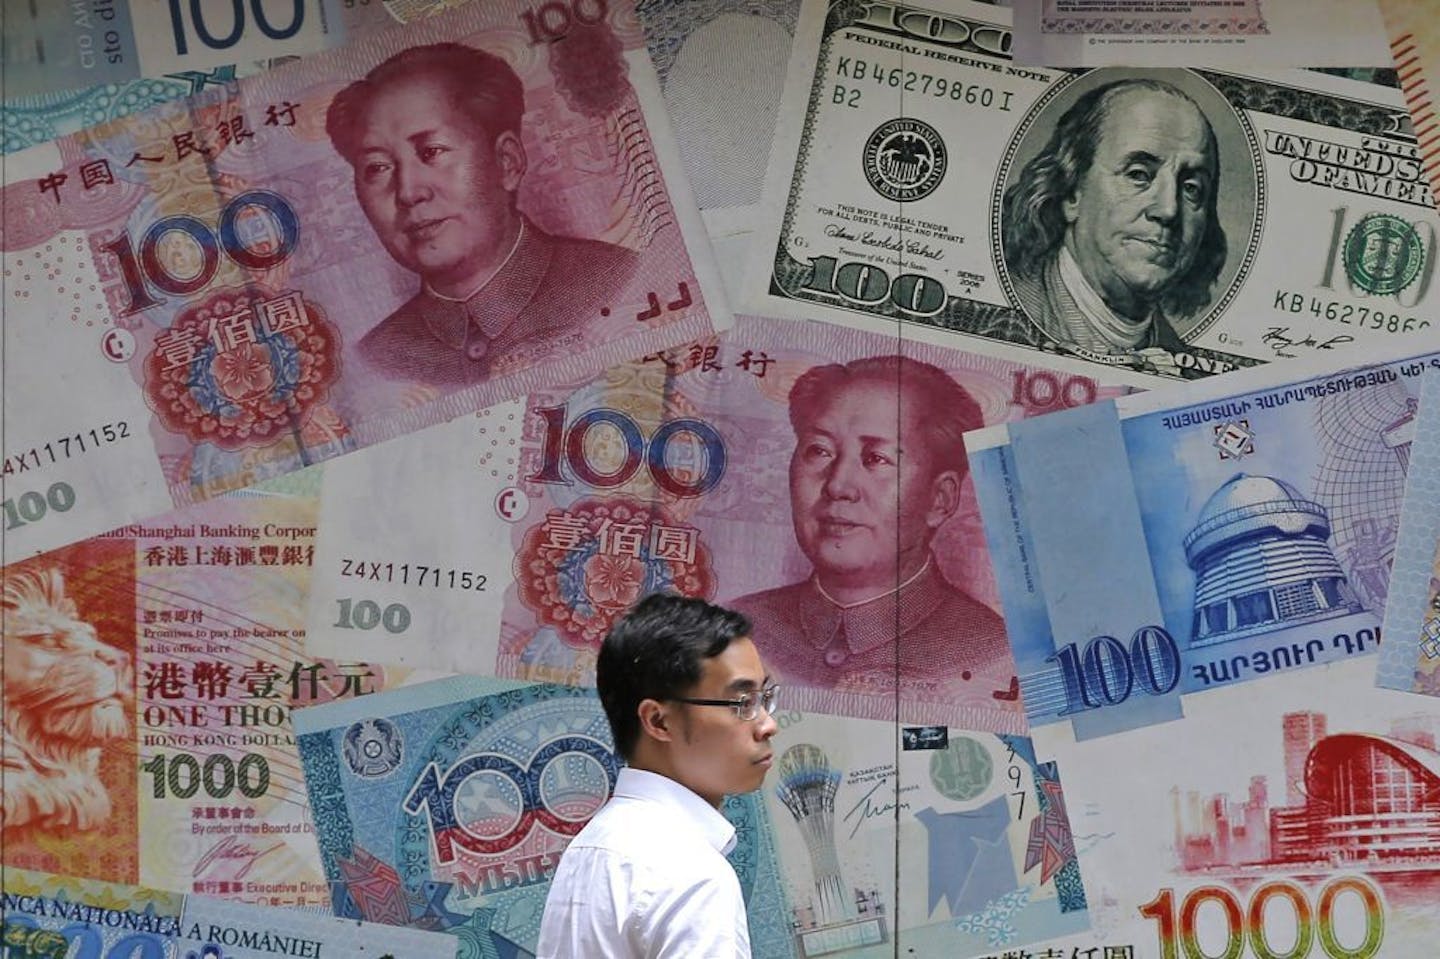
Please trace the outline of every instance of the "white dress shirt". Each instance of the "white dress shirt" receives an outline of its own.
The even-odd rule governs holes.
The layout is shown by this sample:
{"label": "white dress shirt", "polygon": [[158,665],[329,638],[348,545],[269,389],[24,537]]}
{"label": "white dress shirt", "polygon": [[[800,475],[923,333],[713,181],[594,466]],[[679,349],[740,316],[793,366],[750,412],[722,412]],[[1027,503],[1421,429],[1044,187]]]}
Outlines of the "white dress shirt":
{"label": "white dress shirt", "polygon": [[572,841],[562,855],[547,898],[539,936],[537,959],[751,959],[744,900],[734,869],[724,857],[736,842],[734,828],[713,806],[683,785],[656,773],[625,767],[620,770],[613,796]]}

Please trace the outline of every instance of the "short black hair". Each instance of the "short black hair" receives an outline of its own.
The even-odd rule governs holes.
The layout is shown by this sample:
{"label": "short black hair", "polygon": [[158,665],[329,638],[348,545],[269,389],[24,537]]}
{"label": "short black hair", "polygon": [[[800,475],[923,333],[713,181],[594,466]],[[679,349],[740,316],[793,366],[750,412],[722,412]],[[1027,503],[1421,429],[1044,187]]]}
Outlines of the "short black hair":
{"label": "short black hair", "polygon": [[646,698],[662,700],[680,695],[700,680],[704,660],[721,654],[734,640],[751,636],[752,625],[745,615],[705,601],[669,593],[655,593],[643,598],[613,625],[600,646],[596,669],[596,683],[619,755],[629,761],[640,736],[638,705]]}

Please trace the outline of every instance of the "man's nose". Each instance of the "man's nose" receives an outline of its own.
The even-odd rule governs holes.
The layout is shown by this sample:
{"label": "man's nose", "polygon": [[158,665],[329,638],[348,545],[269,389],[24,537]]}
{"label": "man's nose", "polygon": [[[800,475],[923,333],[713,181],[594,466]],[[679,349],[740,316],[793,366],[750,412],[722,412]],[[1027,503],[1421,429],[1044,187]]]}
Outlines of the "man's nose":
{"label": "man's nose", "polygon": [[859,467],[859,463],[845,456],[837,456],[828,467],[825,474],[823,488],[825,495],[830,499],[853,500],[857,495],[856,471]]}
{"label": "man's nose", "polygon": [[1180,200],[1178,193],[1180,186],[1179,180],[1171,171],[1161,169],[1156,175],[1151,184],[1149,202],[1146,212],[1154,220],[1165,222],[1175,219],[1179,212]]}
{"label": "man's nose", "polygon": [[762,710],[761,715],[754,720],[756,738],[762,741],[767,740],[775,735],[778,731],[778,723],[768,710]]}
{"label": "man's nose", "polygon": [[403,207],[409,207],[430,198],[432,194],[428,173],[422,164],[412,160],[401,160],[396,167],[395,191],[397,203]]}

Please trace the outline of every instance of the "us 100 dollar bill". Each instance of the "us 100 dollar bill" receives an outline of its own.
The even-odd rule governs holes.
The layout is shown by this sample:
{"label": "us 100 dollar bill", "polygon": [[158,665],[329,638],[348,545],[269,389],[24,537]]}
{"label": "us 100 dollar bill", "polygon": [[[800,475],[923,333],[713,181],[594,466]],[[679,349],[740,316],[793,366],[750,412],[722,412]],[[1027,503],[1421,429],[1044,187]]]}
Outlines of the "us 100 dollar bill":
{"label": "us 100 dollar bill", "polygon": [[732,605],[751,617],[762,656],[797,709],[881,719],[902,719],[1022,733],[1018,692],[960,440],[963,430],[1116,395],[1090,379],[832,326],[744,317],[723,337],[622,365],[579,387],[545,390],[327,465],[307,640],[310,651],[571,684],[592,683],[596,649],[616,618],[642,595],[663,588]]}
{"label": "us 100 dollar bill", "polygon": [[1128,383],[1208,375],[1319,349],[1336,349],[1428,327],[1432,311],[1437,217],[1405,105],[1391,90],[1313,73],[1121,68],[1069,72],[1013,64],[1008,12],[961,1],[924,4],[810,1],[804,9],[767,184],[768,221],[750,266],[747,307],[887,330],[899,322],[917,335],[1009,356],[1060,355],[1056,361]]}
{"label": "us 100 dollar bill", "polygon": [[54,548],[126,522],[259,481],[549,384],[582,381],[616,362],[713,332],[728,321],[704,233],[686,187],[653,70],[629,2],[578,2],[543,15],[523,2],[469,4],[419,22],[369,34],[357,43],[8,156],[4,183],[5,443],[6,546],[12,556]]}

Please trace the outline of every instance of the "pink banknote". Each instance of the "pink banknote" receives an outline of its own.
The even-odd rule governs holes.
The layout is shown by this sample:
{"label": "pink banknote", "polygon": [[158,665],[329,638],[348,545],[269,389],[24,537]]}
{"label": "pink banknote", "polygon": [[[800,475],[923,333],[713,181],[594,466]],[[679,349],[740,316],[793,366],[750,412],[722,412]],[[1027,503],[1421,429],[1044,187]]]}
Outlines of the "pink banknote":
{"label": "pink banknote", "polygon": [[591,685],[596,649],[615,619],[642,594],[667,589],[731,604],[749,617],[767,667],[784,687],[785,707],[872,718],[905,719],[1008,732],[1023,730],[1023,711],[961,437],[964,431],[1114,395],[1091,380],[924,343],[813,323],[742,318],[728,334],[616,367],[581,387],[543,391],[337,462],[326,469],[307,646],[315,651],[552,682]]}
{"label": "pink banknote", "polygon": [[304,656],[302,610],[314,556],[315,470],[284,491],[267,487],[262,495],[241,494],[172,513],[3,568],[3,865],[269,904],[318,905],[330,902],[311,826],[290,719],[291,707],[355,698],[397,684],[409,671],[353,659],[315,660]]}
{"label": "pink banknote", "polygon": [[536,5],[506,0],[466,5],[430,19],[368,34],[351,45],[8,156],[3,189],[6,533],[11,555],[39,552],[550,385],[582,382],[615,363],[712,333],[728,323],[702,227],[682,175],[653,69],[630,0],[574,0]]}

